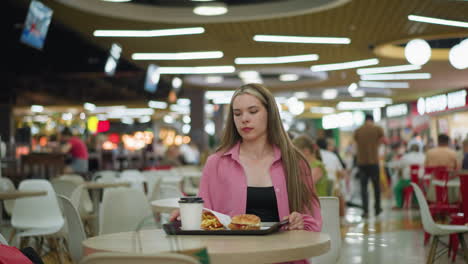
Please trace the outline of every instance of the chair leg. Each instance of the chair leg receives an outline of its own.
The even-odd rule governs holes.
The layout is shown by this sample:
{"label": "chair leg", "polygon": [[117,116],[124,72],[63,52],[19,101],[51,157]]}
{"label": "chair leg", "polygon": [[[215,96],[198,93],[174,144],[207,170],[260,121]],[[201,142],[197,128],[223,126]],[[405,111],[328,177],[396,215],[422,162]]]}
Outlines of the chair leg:
{"label": "chair leg", "polygon": [[466,243],[464,239],[464,233],[458,233],[458,237],[461,244],[464,256],[465,262],[466,263],[468,264],[468,250],[466,246]]}
{"label": "chair leg", "polygon": [[13,240],[17,232],[17,231],[14,227],[11,233],[9,238],[8,242],[11,246],[13,244]]}
{"label": "chair leg", "polygon": [[435,236],[434,234],[433,239],[429,253],[426,264],[432,264],[434,261],[436,253],[438,240],[438,236]]}

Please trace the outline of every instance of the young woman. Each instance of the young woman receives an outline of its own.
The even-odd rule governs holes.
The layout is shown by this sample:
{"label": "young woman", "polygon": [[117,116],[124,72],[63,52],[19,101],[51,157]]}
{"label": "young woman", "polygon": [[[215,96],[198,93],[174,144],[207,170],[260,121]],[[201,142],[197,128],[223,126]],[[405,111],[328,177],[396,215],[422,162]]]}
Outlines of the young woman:
{"label": "young woman", "polygon": [[[292,143],[283,127],[275,99],[268,89],[259,84],[247,84],[237,89],[232,97],[228,112],[227,121],[218,151],[209,157],[205,165],[200,183],[199,195],[203,198],[205,207],[231,216],[248,213],[258,215],[263,222],[271,222],[289,218],[288,230],[297,230],[320,231],[322,224],[319,201],[315,191],[309,164],[302,154]],[[179,215],[177,211],[171,216],[172,221]]]}
{"label": "young woman", "polygon": [[314,180],[316,192],[318,196],[331,196],[331,187],[327,176],[327,172],[323,163],[321,159],[320,152],[319,148],[311,138],[307,136],[303,135],[298,137],[294,138],[293,143],[302,153],[308,162],[310,167],[311,167],[313,179]]}

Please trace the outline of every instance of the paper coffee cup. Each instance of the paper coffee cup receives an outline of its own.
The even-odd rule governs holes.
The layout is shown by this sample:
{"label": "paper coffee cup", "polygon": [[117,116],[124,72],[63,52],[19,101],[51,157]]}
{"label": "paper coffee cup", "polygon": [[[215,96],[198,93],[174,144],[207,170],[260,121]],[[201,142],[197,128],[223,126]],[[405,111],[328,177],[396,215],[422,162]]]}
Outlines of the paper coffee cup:
{"label": "paper coffee cup", "polygon": [[182,226],[181,225],[182,230],[200,230],[201,228],[202,213],[204,205],[204,200],[200,197],[182,197],[179,201],[180,210],[180,214]]}

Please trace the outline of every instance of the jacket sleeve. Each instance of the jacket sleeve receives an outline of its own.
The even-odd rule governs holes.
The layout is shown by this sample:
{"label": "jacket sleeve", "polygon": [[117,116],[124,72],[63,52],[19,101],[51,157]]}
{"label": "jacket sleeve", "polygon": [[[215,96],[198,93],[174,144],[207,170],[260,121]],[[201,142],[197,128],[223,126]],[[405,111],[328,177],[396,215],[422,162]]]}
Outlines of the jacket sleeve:
{"label": "jacket sleeve", "polygon": [[308,211],[308,212],[302,214],[304,223],[304,228],[306,231],[319,232],[322,230],[322,219],[320,205],[318,200],[312,199],[311,198],[312,208],[312,212]]}
{"label": "jacket sleeve", "polygon": [[212,209],[213,205],[213,199],[211,191],[210,191],[212,179],[216,177],[217,170],[217,166],[219,158],[218,158],[215,153],[214,155],[209,156],[203,170],[201,179],[200,180],[198,196],[203,198],[204,202],[204,207],[210,209]]}

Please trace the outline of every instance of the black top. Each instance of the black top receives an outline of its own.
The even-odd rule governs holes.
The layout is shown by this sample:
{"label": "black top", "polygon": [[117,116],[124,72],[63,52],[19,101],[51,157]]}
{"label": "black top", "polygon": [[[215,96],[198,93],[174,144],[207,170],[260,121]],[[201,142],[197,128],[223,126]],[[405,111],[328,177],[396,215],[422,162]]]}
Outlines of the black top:
{"label": "black top", "polygon": [[273,186],[269,187],[247,187],[247,200],[246,213],[256,215],[260,217],[262,222],[278,222],[279,219],[276,196],[275,191]]}

